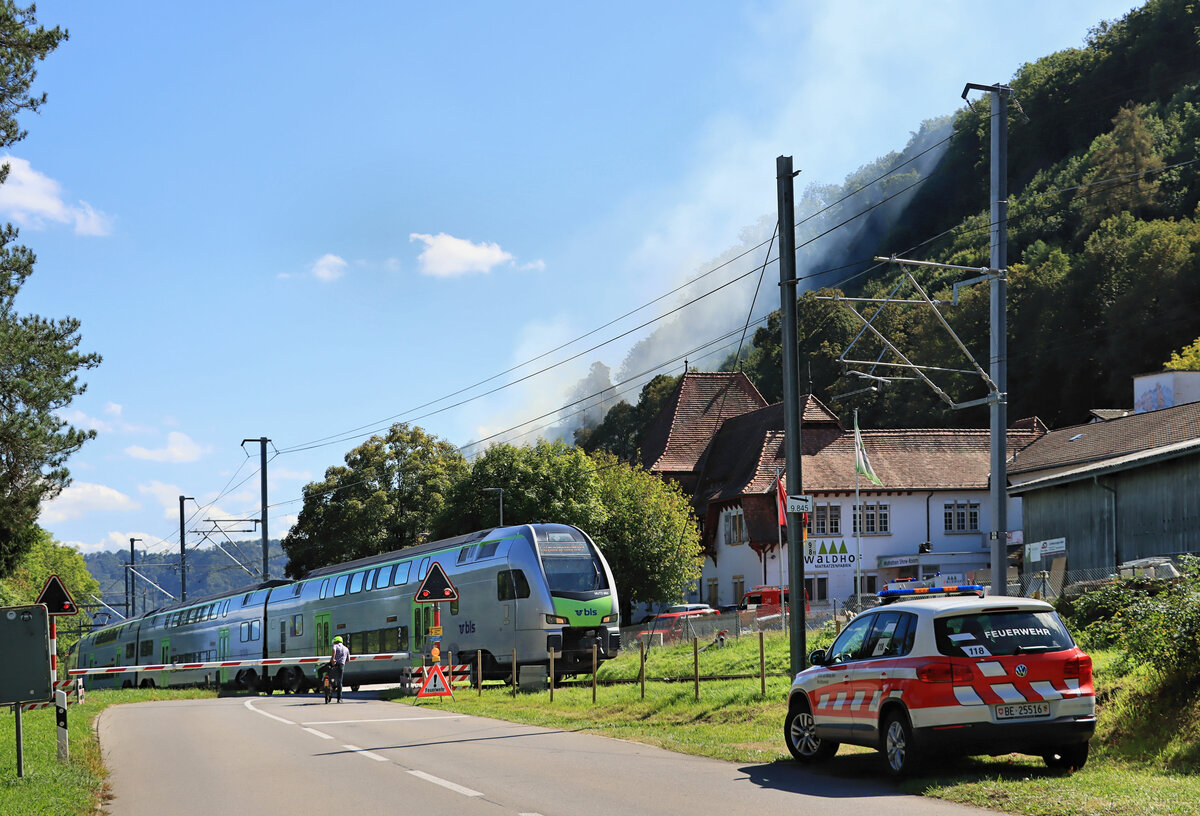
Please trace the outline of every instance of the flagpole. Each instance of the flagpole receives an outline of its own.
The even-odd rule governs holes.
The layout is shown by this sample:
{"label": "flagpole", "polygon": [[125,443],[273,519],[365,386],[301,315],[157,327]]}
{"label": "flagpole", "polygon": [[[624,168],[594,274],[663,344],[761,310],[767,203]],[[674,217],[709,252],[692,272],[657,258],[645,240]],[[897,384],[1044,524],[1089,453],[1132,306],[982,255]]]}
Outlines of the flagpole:
{"label": "flagpole", "polygon": [[[779,583],[781,603],[780,612],[783,632],[787,633],[788,621],[788,612],[784,600],[787,596],[783,571],[784,567],[783,540],[783,525],[777,524],[777,534],[779,555],[778,559],[780,563],[779,570]],[[775,481],[776,489],[777,504],[779,500],[779,482],[783,471],[777,467]],[[764,560],[764,584],[766,584],[766,569]]]}
{"label": "flagpole", "polygon": [[860,485],[857,448],[858,438],[857,407],[854,411],[855,441],[855,514],[854,523],[855,527],[856,547],[855,581],[854,585],[855,599],[855,613],[861,611],[861,534],[862,520],[860,494]]}

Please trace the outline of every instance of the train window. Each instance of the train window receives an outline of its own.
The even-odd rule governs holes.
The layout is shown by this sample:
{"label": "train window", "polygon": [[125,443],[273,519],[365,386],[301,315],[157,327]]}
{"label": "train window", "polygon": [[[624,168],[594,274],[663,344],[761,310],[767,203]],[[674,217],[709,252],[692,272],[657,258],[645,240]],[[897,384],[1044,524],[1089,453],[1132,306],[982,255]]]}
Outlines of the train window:
{"label": "train window", "polygon": [[400,586],[408,582],[411,564],[411,562],[405,562],[396,565],[394,577],[392,582],[393,586]]}
{"label": "train window", "polygon": [[462,564],[467,563],[474,559],[477,548],[474,544],[462,547],[457,558],[457,563],[461,565]]}
{"label": "train window", "polygon": [[364,579],[367,573],[363,572],[355,572],[351,578],[350,585],[350,593],[355,594],[363,590]]}
{"label": "train window", "polygon": [[330,582],[330,578],[325,578],[322,582],[320,588],[319,594],[319,598],[323,600],[328,596],[328,591]]}
{"label": "train window", "polygon": [[530,587],[527,579],[522,570],[502,570],[497,574],[498,584],[498,600],[504,601],[530,597]]}
{"label": "train window", "polygon": [[367,572],[363,588],[365,592],[373,589],[375,584],[375,580],[379,570],[376,568]]}
{"label": "train window", "polygon": [[216,617],[217,613],[217,603],[213,602],[215,603],[210,604],[207,611],[206,619],[212,619]]}
{"label": "train window", "polygon": [[341,575],[336,578],[334,589],[334,596],[336,597],[345,595],[346,593],[349,576],[347,575]]}
{"label": "train window", "polygon": [[304,628],[303,624],[304,622],[304,618],[303,614],[297,614],[292,617],[291,628],[291,636],[299,636],[303,635]]}
{"label": "train window", "polygon": [[427,556],[421,560],[417,575],[417,580],[422,580],[426,577],[431,559],[431,557]]}
{"label": "train window", "polygon": [[500,542],[498,541],[491,541],[481,544],[479,554],[476,560],[481,560],[495,556]]}
{"label": "train window", "polygon": [[375,584],[375,589],[382,589],[388,587],[391,581],[391,577],[393,570],[393,565],[386,565],[380,569]]}
{"label": "train window", "polygon": [[229,610],[231,602],[231,599],[226,599],[222,605],[222,616],[224,617],[228,615]]}
{"label": "train window", "polygon": [[301,593],[303,588],[303,584],[298,582],[293,587],[293,597],[299,596]]}
{"label": "train window", "polygon": [[260,637],[260,628],[261,622],[257,620],[250,622],[250,640],[258,640]]}
{"label": "train window", "polygon": [[407,639],[407,631],[406,627],[392,627],[379,630],[380,642],[380,649],[382,653],[389,653],[399,651],[399,633],[403,630]]}
{"label": "train window", "polygon": [[249,634],[249,622],[244,622],[240,624],[239,636],[241,642],[246,642],[250,639]]}
{"label": "train window", "polygon": [[128,642],[125,647],[125,660],[129,661],[133,660],[136,646],[135,642]]}
{"label": "train window", "polygon": [[349,637],[351,653],[356,654],[362,654],[369,653],[365,646],[366,636],[366,632],[357,632],[351,634]]}
{"label": "train window", "polygon": [[153,640],[144,640],[140,642],[139,657],[144,658],[151,657],[153,653]]}
{"label": "train window", "polygon": [[371,630],[365,633],[365,647],[366,653],[371,654],[379,653],[380,635],[379,630]]}

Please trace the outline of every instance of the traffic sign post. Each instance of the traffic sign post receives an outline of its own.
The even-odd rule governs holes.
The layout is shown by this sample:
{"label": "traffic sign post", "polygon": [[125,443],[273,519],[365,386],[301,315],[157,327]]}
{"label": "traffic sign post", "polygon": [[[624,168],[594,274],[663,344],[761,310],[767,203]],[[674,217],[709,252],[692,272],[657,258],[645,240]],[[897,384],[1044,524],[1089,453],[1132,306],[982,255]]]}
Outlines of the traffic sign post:
{"label": "traffic sign post", "polygon": [[[458,592],[438,562],[433,562],[418,589],[414,598],[415,603],[434,603],[434,621],[427,633],[431,646],[430,652],[434,669],[440,672],[441,649],[440,645],[443,633],[440,618],[440,604],[459,600]],[[435,696],[431,693],[424,693],[425,686],[429,685],[429,677],[417,696]]]}

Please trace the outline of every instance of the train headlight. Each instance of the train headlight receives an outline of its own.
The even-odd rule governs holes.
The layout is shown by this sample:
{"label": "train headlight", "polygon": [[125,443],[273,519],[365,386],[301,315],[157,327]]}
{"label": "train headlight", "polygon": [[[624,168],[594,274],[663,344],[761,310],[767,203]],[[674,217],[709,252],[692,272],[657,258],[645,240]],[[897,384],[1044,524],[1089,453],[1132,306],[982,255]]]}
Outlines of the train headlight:
{"label": "train headlight", "polygon": [[569,625],[569,620],[564,617],[547,614],[545,617],[546,623],[552,625]]}
{"label": "train headlight", "polygon": [[603,624],[613,623],[617,622],[619,616],[617,614],[614,614],[606,616],[601,620]]}

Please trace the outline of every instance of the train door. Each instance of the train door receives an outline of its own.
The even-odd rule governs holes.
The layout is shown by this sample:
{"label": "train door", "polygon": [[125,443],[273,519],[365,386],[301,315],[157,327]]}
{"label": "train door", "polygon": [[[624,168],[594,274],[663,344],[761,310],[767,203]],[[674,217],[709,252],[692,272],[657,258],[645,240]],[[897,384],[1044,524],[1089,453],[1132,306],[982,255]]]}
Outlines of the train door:
{"label": "train door", "polygon": [[331,639],[332,635],[331,612],[319,612],[314,615],[315,648],[317,656],[328,655],[331,653]]}
{"label": "train door", "polygon": [[[228,660],[230,652],[230,631],[229,627],[223,627],[218,630],[218,661],[224,661]],[[230,683],[230,669],[226,668],[221,668],[218,673],[219,683],[223,685]]]}
{"label": "train door", "polygon": [[[170,638],[162,638],[160,642],[160,664],[167,664],[171,662],[170,657]],[[160,688],[169,686],[169,671],[164,670],[159,673],[160,675],[158,684]]]}
{"label": "train door", "polygon": [[412,602],[412,620],[413,624],[412,631],[411,650],[417,652],[423,652],[427,644],[427,638],[433,623],[433,604]]}

